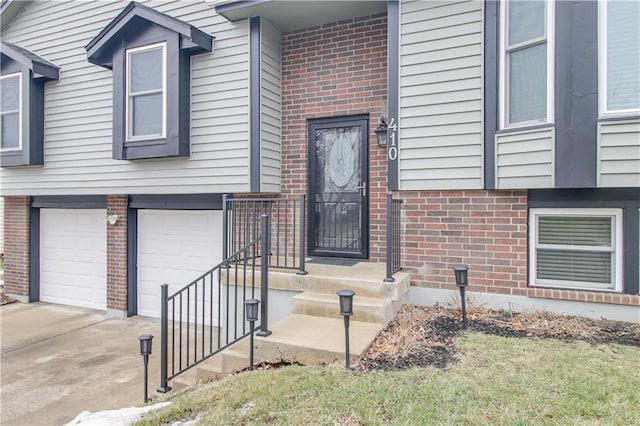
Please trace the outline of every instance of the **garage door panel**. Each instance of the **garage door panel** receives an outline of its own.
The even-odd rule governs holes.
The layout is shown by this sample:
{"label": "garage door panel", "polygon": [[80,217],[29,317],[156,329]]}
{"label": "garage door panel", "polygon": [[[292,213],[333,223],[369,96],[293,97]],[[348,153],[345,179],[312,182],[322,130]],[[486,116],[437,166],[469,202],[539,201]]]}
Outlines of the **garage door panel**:
{"label": "garage door panel", "polygon": [[97,309],[106,309],[106,226],[104,222],[105,211],[101,209],[41,209],[40,216],[40,300],[47,302],[65,304]]}
{"label": "garage door panel", "polygon": [[[138,315],[160,317],[160,284],[169,283],[169,294],[173,294],[221,262],[222,244],[222,212],[214,211],[138,210],[138,264],[137,268],[138,278]],[[202,311],[202,285],[198,289],[198,310]],[[205,309],[208,313],[210,307],[210,294],[208,289],[205,299]],[[190,293],[192,304],[195,300],[194,291]],[[183,299],[186,308],[186,294]],[[214,301],[218,296],[214,294]]]}

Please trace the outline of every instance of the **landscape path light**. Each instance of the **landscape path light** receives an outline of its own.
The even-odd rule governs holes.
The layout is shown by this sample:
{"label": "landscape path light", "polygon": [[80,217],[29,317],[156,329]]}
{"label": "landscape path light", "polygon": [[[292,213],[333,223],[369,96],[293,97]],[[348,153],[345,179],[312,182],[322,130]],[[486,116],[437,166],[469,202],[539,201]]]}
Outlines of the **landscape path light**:
{"label": "landscape path light", "polygon": [[356,293],[351,290],[341,290],[336,293],[339,297],[340,309],[340,314],[344,317],[345,337],[345,355],[346,369],[350,369],[350,359],[349,336],[349,324],[350,318],[353,314],[353,297]]}
{"label": "landscape path light", "polygon": [[250,324],[250,351],[249,370],[254,370],[254,334],[255,322],[258,320],[259,306],[260,301],[257,299],[249,299],[244,301],[246,309],[246,319]]}
{"label": "landscape path light", "polygon": [[468,284],[468,269],[469,269],[467,265],[457,265],[453,267],[453,269],[455,274],[456,284],[459,288],[461,297],[461,301],[463,321],[463,328],[467,329],[466,305],[465,296],[465,290]]}
{"label": "landscape path light", "polygon": [[151,400],[148,396],[148,361],[149,357],[152,353],[152,342],[154,335],[147,334],[139,336],[140,349],[140,353],[143,357],[144,361],[144,401],[145,403]]}

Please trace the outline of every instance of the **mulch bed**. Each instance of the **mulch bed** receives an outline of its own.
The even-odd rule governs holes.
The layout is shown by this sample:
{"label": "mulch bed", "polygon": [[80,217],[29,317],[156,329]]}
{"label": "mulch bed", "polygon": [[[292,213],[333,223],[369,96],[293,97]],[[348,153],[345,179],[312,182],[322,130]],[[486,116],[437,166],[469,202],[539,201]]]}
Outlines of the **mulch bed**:
{"label": "mulch bed", "polygon": [[[457,335],[464,333],[460,310],[447,309],[441,306],[425,307],[404,305],[397,316],[378,337],[369,350],[358,362],[355,368],[360,371],[368,371],[380,369],[393,370],[431,366],[444,369],[450,364],[456,362],[454,339]],[[475,308],[468,311],[468,330],[501,336],[537,339],[557,339],[567,341],[583,341],[593,344],[619,344],[640,347],[640,325],[603,319],[597,320],[582,317],[554,314],[545,312],[517,313],[491,310],[483,308]]]}

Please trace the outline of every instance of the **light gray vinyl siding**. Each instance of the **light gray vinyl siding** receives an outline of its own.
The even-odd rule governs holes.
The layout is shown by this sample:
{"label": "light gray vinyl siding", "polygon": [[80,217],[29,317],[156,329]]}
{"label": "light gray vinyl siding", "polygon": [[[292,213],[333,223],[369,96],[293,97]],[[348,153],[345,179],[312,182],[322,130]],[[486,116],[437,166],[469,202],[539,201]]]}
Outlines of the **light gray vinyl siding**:
{"label": "light gray vinyl siding", "polygon": [[261,134],[261,191],[266,192],[280,192],[281,174],[281,32],[265,20],[262,20],[261,31]]}
{"label": "light gray vinyl siding", "polygon": [[630,120],[628,121],[604,122],[598,124],[598,187],[640,187],[640,120]]}
{"label": "light gray vinyl siding", "polygon": [[191,24],[215,37],[214,52],[192,57],[191,102],[191,154],[189,158],[134,161],[112,160],[112,71],[88,63],[85,47],[129,2],[38,1],[30,3],[14,21],[2,31],[2,38],[31,51],[61,68],[60,81],[47,83],[45,94],[45,167],[1,168],[2,195],[37,195],[238,192],[249,191],[249,62],[247,21],[231,23],[216,14],[213,6],[204,1],[140,1],[146,5]]}
{"label": "light gray vinyl siding", "polygon": [[400,147],[399,168],[400,190],[455,189],[483,189],[483,112],[482,108],[483,18],[482,2],[477,1],[401,1],[400,78]]}
{"label": "light gray vinyl siding", "polygon": [[549,188],[554,188],[554,162],[555,128],[517,132],[512,132],[495,135],[496,153],[496,189]]}

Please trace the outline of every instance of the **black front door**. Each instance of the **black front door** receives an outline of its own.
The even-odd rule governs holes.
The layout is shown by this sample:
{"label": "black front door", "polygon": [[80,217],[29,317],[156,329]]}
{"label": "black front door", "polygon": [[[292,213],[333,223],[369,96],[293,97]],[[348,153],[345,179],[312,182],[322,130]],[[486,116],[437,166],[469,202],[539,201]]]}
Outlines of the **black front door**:
{"label": "black front door", "polygon": [[309,200],[310,222],[309,249],[311,255],[362,258],[368,258],[368,201],[369,197],[368,176],[368,135],[369,121],[368,116],[309,120]]}

